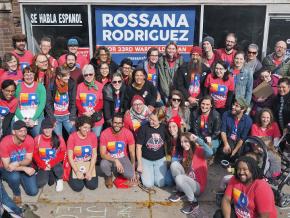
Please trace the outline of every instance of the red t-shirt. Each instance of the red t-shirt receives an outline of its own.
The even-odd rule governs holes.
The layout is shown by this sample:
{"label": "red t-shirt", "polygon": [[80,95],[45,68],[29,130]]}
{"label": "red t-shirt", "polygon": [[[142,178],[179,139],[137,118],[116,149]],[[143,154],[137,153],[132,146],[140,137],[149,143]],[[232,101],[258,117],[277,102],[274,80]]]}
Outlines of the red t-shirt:
{"label": "red t-shirt", "polygon": [[156,69],[154,66],[152,69],[148,63],[147,68],[148,69],[147,76],[147,80],[153,83],[154,86],[157,86],[157,74]]}
{"label": "red t-shirt", "polygon": [[[76,56],[77,56],[76,65],[78,68],[83,69],[83,67],[87,64],[89,64],[89,62],[88,58],[79,53],[77,53]],[[59,67],[60,66],[61,66],[65,64],[66,62],[66,54],[65,54],[61,56],[60,56],[58,60]]]}
{"label": "red t-shirt", "polygon": [[68,107],[69,109],[69,97],[68,92],[61,94],[57,91],[55,96],[54,105],[54,115],[59,116],[69,115],[70,113]]}
{"label": "red t-shirt", "polygon": [[4,100],[0,98],[0,117],[2,117],[6,116],[9,112],[11,113],[15,113],[16,109],[18,105],[18,100],[17,98],[13,98],[9,101]]}
{"label": "red t-shirt", "polygon": [[14,80],[14,81],[16,85],[21,82],[22,82],[23,78],[23,75],[21,71],[19,70],[18,69],[15,73],[13,72],[5,71],[0,77],[0,88],[3,82],[4,81],[10,79],[10,80]]}
{"label": "red t-shirt", "polygon": [[119,133],[115,134],[112,129],[113,128],[108,128],[104,130],[101,134],[100,139],[100,146],[105,146],[107,149],[107,153],[108,153],[114,158],[121,158],[125,156],[128,156],[127,147],[129,145],[135,144],[134,136],[133,135],[131,131],[123,127]]}
{"label": "red t-shirt", "polygon": [[64,160],[64,154],[66,150],[66,145],[63,138],[62,137],[58,137],[60,142],[59,148],[58,149],[52,148],[51,139],[52,138],[48,138],[43,135],[39,135],[34,138],[34,140],[35,144],[33,157],[38,167],[42,168],[40,169],[45,169],[46,167],[46,163],[49,163],[51,167],[60,162]]}
{"label": "red t-shirt", "polygon": [[[95,81],[96,86],[97,84],[98,90],[96,90],[92,88],[89,89],[87,85],[84,84],[84,82],[80,83],[77,88],[76,101],[77,108],[78,110],[78,114],[81,115],[86,112],[91,111],[97,112],[102,110],[103,108],[103,94],[102,90],[103,88],[103,84],[97,81]],[[96,126],[100,126],[104,123],[104,119],[102,118],[101,120],[95,123]]]}
{"label": "red t-shirt", "polygon": [[274,64],[275,64],[276,67],[280,65],[282,62],[283,61],[275,58],[272,59]]}
{"label": "red t-shirt", "polygon": [[224,108],[226,105],[226,103],[228,91],[234,91],[234,80],[232,76],[229,76],[229,79],[226,81],[224,81],[220,78],[213,78],[213,74],[212,73],[208,75],[205,82],[205,87],[208,88],[209,88],[209,92],[210,94],[213,98],[215,103],[215,107],[218,108]]}
{"label": "red t-shirt", "polygon": [[255,123],[252,126],[251,130],[251,134],[252,136],[265,137],[269,137],[270,140],[273,141],[275,137],[276,138],[280,138],[281,136],[281,134],[277,123],[275,122],[273,122],[267,129],[263,129],[260,127]]}
{"label": "red t-shirt", "polygon": [[222,60],[228,64],[228,66],[233,66],[234,61],[234,57],[237,51],[236,50],[232,50],[234,51],[230,54],[228,54],[226,53],[224,48],[219,48],[221,49],[217,49],[216,52],[218,56],[218,59],[221,60]]}
{"label": "red t-shirt", "polygon": [[76,131],[69,136],[67,143],[67,150],[72,150],[73,152],[73,156],[75,161],[89,161],[91,158],[92,154],[92,150],[95,148],[97,148],[97,145],[98,141],[94,133],[90,132],[88,134],[86,138],[85,139],[81,139],[78,135]]}
{"label": "red t-shirt", "polygon": [[269,213],[269,218],[277,218],[277,213],[275,205],[273,193],[270,186],[266,181],[259,179],[255,180],[255,181],[248,185],[243,184],[234,177],[232,177],[229,183],[225,192],[225,195],[234,200],[235,212],[238,218],[242,218],[249,217],[253,218],[257,217],[261,213]]}
{"label": "red t-shirt", "polygon": [[50,56],[49,57],[49,62],[50,64],[54,71],[58,66],[59,66],[57,61],[54,57]]}
{"label": "red t-shirt", "polygon": [[[5,137],[4,137],[1,142],[0,145],[0,157],[3,158],[10,158],[10,163],[15,162],[19,162],[25,159],[26,154],[31,153],[33,153],[34,147],[34,141],[32,137],[28,135],[26,137],[24,141],[24,142],[19,145],[15,144],[13,139],[13,135],[9,135]],[[3,167],[3,164],[1,159],[0,166],[1,167]]]}
{"label": "red t-shirt", "polygon": [[19,68],[21,71],[21,73],[23,69],[27,66],[31,66],[33,62],[33,55],[29,50],[25,50],[24,54],[22,55],[17,54],[14,49],[14,51],[12,53],[18,58],[19,64]]}

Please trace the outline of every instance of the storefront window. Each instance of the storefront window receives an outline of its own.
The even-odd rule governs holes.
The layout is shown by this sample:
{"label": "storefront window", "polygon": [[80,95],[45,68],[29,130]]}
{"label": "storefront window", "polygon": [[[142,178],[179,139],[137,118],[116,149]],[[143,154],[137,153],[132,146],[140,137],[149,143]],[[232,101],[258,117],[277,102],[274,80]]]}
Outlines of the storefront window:
{"label": "storefront window", "polygon": [[25,28],[28,40],[29,49],[36,53],[39,51],[39,43],[42,37],[51,37],[53,44],[53,48],[51,52],[54,57],[58,58],[62,54],[66,52],[67,46],[66,46],[68,38],[74,37],[78,39],[80,45],[79,51],[87,55],[89,54],[89,33],[88,29],[87,6],[77,5],[57,5],[53,6],[47,5],[39,6],[41,5],[24,5],[23,8],[24,8]]}
{"label": "storefront window", "polygon": [[216,48],[224,47],[224,42],[226,34],[233,31],[237,35],[239,48],[245,50],[247,46],[251,43],[256,43],[259,47],[261,56],[261,52],[263,40],[265,18],[266,10],[266,6],[205,6],[204,19],[204,35],[209,35],[214,37],[215,39]]}

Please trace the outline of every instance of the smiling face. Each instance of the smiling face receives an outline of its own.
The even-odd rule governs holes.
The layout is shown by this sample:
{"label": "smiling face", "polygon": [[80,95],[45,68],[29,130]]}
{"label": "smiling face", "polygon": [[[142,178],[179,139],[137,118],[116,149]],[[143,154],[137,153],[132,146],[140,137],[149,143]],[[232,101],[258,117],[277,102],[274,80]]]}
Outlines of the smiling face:
{"label": "smiling face", "polygon": [[239,179],[242,183],[247,184],[251,183],[253,179],[252,176],[252,174],[249,169],[247,163],[246,163],[242,161],[241,160],[238,164],[237,170],[237,174]]}
{"label": "smiling face", "polygon": [[51,42],[47,41],[41,41],[40,48],[41,53],[45,55],[49,54],[49,53],[51,49]]}
{"label": "smiling face", "polygon": [[72,45],[68,46],[69,53],[70,52],[74,54],[76,54],[78,50],[78,46],[76,45]]}
{"label": "smiling face", "polygon": [[230,35],[228,37],[227,35],[226,42],[226,50],[229,51],[233,49],[236,44],[236,40],[234,36]]}
{"label": "smiling face", "polygon": [[24,73],[23,76],[23,80],[26,84],[31,85],[34,81],[35,74],[33,72],[29,70],[29,71]]}
{"label": "smiling face", "polygon": [[174,56],[175,54],[176,56],[177,50],[176,48],[175,45],[171,44],[167,46],[166,52],[170,58],[173,58]]}
{"label": "smiling face", "polygon": [[149,62],[153,64],[156,64],[158,62],[158,58],[159,52],[154,50],[154,52],[153,50],[149,56]]}
{"label": "smiling face", "polygon": [[262,127],[266,128],[270,123],[271,121],[271,116],[269,112],[266,111],[262,113],[261,116],[261,121]]}
{"label": "smiling face", "polygon": [[205,52],[212,51],[212,47],[210,43],[211,42],[205,41],[202,43],[202,46]]}
{"label": "smiling face", "polygon": [[15,91],[15,86],[13,85],[11,85],[9,86],[4,89],[2,89],[3,97],[8,101],[9,101],[14,97]]}
{"label": "smiling face", "polygon": [[99,55],[100,61],[103,62],[107,62],[108,58],[108,55],[105,50],[101,49],[103,50],[100,50]]}
{"label": "smiling face", "polygon": [[12,56],[10,61],[7,62],[9,72],[10,71],[16,71],[18,67],[18,63],[16,58],[13,56]]}
{"label": "smiling face", "polygon": [[114,76],[112,79],[112,82],[111,82],[114,89],[116,90],[120,90],[120,89],[122,85],[122,78],[118,76]]}
{"label": "smiling face", "polygon": [[285,82],[281,82],[278,86],[278,91],[281,96],[287,95],[289,93],[290,89],[289,85]]}
{"label": "smiling face", "polygon": [[19,40],[21,41],[16,41],[16,46],[15,46],[17,50],[21,51],[25,51],[26,43],[26,41],[24,40]]}
{"label": "smiling face", "polygon": [[240,69],[243,67],[245,60],[244,55],[240,53],[236,55],[235,54],[234,60],[234,64],[235,68]]}
{"label": "smiling face", "polygon": [[178,95],[173,94],[172,97],[171,102],[173,103],[171,103],[173,108],[178,108],[180,106],[181,102],[181,97]]}
{"label": "smiling face", "polygon": [[225,74],[226,70],[221,64],[217,63],[215,67],[215,73],[218,78],[223,78],[224,74]]}
{"label": "smiling face", "polygon": [[271,81],[271,72],[267,71],[264,71],[260,73],[260,78],[262,81],[269,82]]}
{"label": "smiling face", "polygon": [[183,149],[183,150],[188,151],[189,150],[191,146],[190,142],[188,138],[184,136],[181,136],[181,145]]}
{"label": "smiling face", "polygon": [[38,55],[38,57],[36,59],[36,63],[37,67],[41,70],[47,70],[48,68],[48,62],[49,64],[47,57],[44,55]]}
{"label": "smiling face", "polygon": [[136,84],[138,85],[142,85],[145,81],[145,76],[142,71],[136,71],[134,79]]}
{"label": "smiling face", "polygon": [[132,105],[133,109],[137,114],[141,114],[143,110],[145,105],[144,104],[141,100],[138,99],[134,101]]}
{"label": "smiling face", "polygon": [[42,130],[45,137],[51,138],[52,136],[53,128],[46,128]]}
{"label": "smiling face", "polygon": [[278,41],[275,46],[275,56],[279,58],[281,58],[286,54],[287,44],[283,41]]}
{"label": "smiling face", "polygon": [[109,74],[109,68],[108,64],[104,63],[102,64],[101,64],[100,68],[100,72],[103,78],[107,78]]}
{"label": "smiling face", "polygon": [[27,135],[27,129],[28,128],[24,127],[18,130],[14,130],[12,131],[17,140],[21,142],[25,142],[24,141]]}
{"label": "smiling face", "polygon": [[151,127],[156,128],[158,128],[160,125],[160,121],[158,119],[157,115],[153,114],[152,113],[149,117],[149,122]]}
{"label": "smiling face", "polygon": [[208,114],[210,111],[212,107],[211,100],[209,99],[206,99],[202,100],[202,101],[200,105],[201,112],[204,114]]}
{"label": "smiling face", "polygon": [[178,136],[178,127],[176,123],[175,122],[171,122],[168,124],[168,128],[169,132],[171,135],[172,136],[175,138]]}
{"label": "smiling face", "polygon": [[80,127],[79,128],[78,132],[84,137],[86,137],[91,130],[91,125],[87,123],[85,123]]}
{"label": "smiling face", "polygon": [[68,83],[70,76],[70,75],[71,74],[67,73],[60,76],[60,75],[57,76],[59,80],[63,82],[64,83]]}
{"label": "smiling face", "polygon": [[68,55],[66,59],[66,63],[69,68],[72,69],[75,67],[76,63],[76,61],[75,56],[71,55]]}
{"label": "smiling face", "polygon": [[115,133],[116,133],[120,132],[123,126],[123,119],[120,117],[114,117],[112,121],[112,127]]}

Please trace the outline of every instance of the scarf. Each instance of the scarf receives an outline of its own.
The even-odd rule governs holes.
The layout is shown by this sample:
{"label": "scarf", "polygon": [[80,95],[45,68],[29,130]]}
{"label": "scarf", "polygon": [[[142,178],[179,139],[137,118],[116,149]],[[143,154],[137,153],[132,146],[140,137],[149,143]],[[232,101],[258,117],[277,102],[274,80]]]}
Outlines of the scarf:
{"label": "scarf", "polygon": [[88,82],[85,80],[84,79],[84,83],[88,88],[89,89],[93,88],[94,89],[97,91],[98,90],[98,86],[96,85],[94,80],[90,82]]}
{"label": "scarf", "polygon": [[139,121],[142,125],[146,122],[147,122],[149,114],[149,110],[147,106],[145,104],[143,110],[140,114],[136,113],[137,112],[133,110],[133,107],[130,108],[129,113],[130,111],[130,116],[132,121],[135,120]]}
{"label": "scarf", "polygon": [[56,84],[57,90],[59,94],[64,94],[68,92],[68,83],[65,83],[57,78],[56,79]]}

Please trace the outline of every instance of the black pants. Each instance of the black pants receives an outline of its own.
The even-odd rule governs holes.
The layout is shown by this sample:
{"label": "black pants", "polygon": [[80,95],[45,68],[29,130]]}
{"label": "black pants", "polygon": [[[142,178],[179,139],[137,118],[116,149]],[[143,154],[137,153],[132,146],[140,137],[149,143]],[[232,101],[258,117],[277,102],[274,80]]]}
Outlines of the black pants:
{"label": "black pants", "polygon": [[[238,151],[234,156],[231,157],[231,154],[227,154],[223,152],[223,146],[221,145],[218,149],[216,156],[215,162],[220,163],[221,160],[227,160],[231,163],[234,164],[236,160],[239,156],[240,155]],[[229,138],[227,138],[229,144],[232,150],[233,150],[236,144],[236,142]]]}
{"label": "black pants", "polygon": [[50,180],[54,180],[49,183],[52,184],[53,184],[55,180],[62,179],[63,177],[63,168],[62,163],[59,163],[53,167],[50,171],[40,170],[38,172],[36,176],[37,184],[38,188],[40,188],[47,184],[49,181]]}
{"label": "black pants", "polygon": [[89,181],[85,179],[81,180],[80,179],[76,179],[72,178],[72,171],[70,177],[70,178],[68,182],[69,186],[75,191],[78,192],[82,191],[82,190],[85,186],[87,189],[94,190],[98,187],[98,176],[94,177]]}

